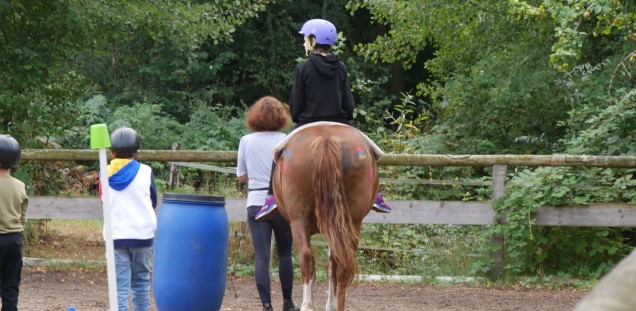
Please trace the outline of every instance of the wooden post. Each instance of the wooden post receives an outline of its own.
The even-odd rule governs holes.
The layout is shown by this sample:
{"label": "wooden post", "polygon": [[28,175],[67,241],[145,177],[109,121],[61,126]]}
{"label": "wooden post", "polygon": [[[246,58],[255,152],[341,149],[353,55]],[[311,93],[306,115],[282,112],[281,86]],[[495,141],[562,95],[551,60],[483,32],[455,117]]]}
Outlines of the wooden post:
{"label": "wooden post", "polygon": [[[499,246],[499,250],[492,252],[491,256],[494,261],[490,268],[490,275],[491,279],[497,279],[501,277],[503,273],[504,258],[505,248],[504,237],[502,233],[494,233],[490,239],[491,243]],[[507,172],[507,165],[493,165],[493,194],[492,196],[493,202],[497,202],[501,198],[505,197],[505,184]],[[498,221],[500,225],[505,222],[505,212]]]}
{"label": "wooden post", "polygon": [[[178,186],[179,186],[179,166],[174,164],[172,164],[170,170],[168,185],[171,190]],[[172,150],[180,150],[180,143],[173,143],[172,146]]]}

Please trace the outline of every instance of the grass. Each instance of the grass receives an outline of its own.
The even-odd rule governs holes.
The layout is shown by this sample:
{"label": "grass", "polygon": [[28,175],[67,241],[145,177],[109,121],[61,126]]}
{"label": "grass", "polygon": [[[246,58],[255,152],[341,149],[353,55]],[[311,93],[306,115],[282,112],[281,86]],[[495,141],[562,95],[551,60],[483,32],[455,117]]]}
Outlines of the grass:
{"label": "grass", "polygon": [[[59,219],[47,220],[45,226],[39,226],[38,232],[35,238],[31,238],[25,251],[25,257],[53,259],[86,260],[104,260],[104,245],[102,229],[103,225],[103,220],[95,220],[83,219],[79,220]],[[242,233],[243,229],[243,223],[230,223],[230,256],[235,256],[239,241],[239,237]],[[240,260],[249,260],[249,255],[253,254],[253,248],[248,229],[245,233],[245,237],[241,243],[241,249],[238,255]]]}
{"label": "grass", "polygon": [[484,241],[477,233],[477,228],[471,228],[467,226],[440,225],[368,224],[363,227],[361,244],[358,253],[360,265],[360,273],[367,274],[394,275],[410,275],[427,277],[446,276],[471,276],[471,265],[480,258],[476,251]]}
{"label": "grass", "polygon": [[105,260],[104,245],[102,234],[103,221],[99,220],[79,220],[55,219],[53,220],[47,220],[44,225],[37,225],[37,230],[32,223],[26,231],[30,233],[26,247],[24,256],[29,257],[49,259],[64,259],[78,261],[101,261]]}
{"label": "grass", "polygon": [[[424,245],[417,246],[412,244],[385,244],[378,248],[366,248],[364,240],[357,254],[360,266],[360,274],[406,274],[428,276],[448,275],[465,276],[471,261],[475,259],[468,254],[474,250],[474,245],[465,242],[472,239],[457,239],[457,233],[451,234],[444,230],[442,234],[430,237]],[[54,219],[38,225],[30,225],[31,231],[37,231],[29,241],[25,249],[25,257],[70,260],[80,262],[105,261],[104,245],[102,233],[103,221],[84,219],[80,220]],[[228,273],[235,273],[240,276],[253,274],[253,247],[249,229],[245,230],[243,222],[231,222],[230,227]],[[318,278],[323,276],[327,257],[327,249],[322,236],[318,235],[312,237],[312,248],[316,257]],[[387,232],[379,234],[376,232],[369,235],[376,241]],[[298,253],[294,248],[294,261],[298,260]],[[408,266],[408,262],[417,263],[415,267]],[[274,254],[274,268],[277,259]],[[407,260],[407,266],[400,265]],[[239,238],[244,232],[244,238]],[[466,237],[464,232],[461,236]]]}
{"label": "grass", "polygon": [[[419,231],[416,235],[423,243],[417,246],[398,243],[388,243],[379,247],[373,247],[360,249],[357,253],[360,274],[399,275],[407,275],[422,276],[421,283],[436,284],[482,284],[482,281],[440,281],[437,276],[453,276],[457,277],[468,276],[467,272],[471,263],[476,259],[471,253],[475,251],[474,238],[470,230],[463,232],[451,226],[424,226],[426,230]],[[38,228],[37,238],[32,238],[25,247],[25,257],[29,257],[50,260],[44,269],[55,271],[105,271],[105,253],[102,232],[103,221],[99,220],[70,220],[56,219],[34,226]],[[245,231],[243,239],[244,222],[231,222],[230,227],[228,270],[228,276],[252,276],[254,272],[253,261],[253,247],[249,229]],[[533,277],[499,281],[505,284],[514,284],[526,287],[563,288],[591,288],[595,281],[573,279],[566,277],[544,276]],[[327,250],[322,235],[312,236],[312,247],[316,260],[316,276],[319,281],[326,280],[326,271]],[[293,254],[295,277],[300,277],[298,252],[294,247]],[[277,273],[277,259],[274,254],[272,272]],[[367,238],[372,237],[375,231],[382,228],[368,228],[372,231],[367,233]]]}

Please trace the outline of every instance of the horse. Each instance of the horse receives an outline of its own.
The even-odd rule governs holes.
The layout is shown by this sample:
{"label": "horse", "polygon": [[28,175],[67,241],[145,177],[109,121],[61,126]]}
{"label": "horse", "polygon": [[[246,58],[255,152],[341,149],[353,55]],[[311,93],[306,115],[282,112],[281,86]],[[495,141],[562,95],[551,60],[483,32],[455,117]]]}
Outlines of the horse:
{"label": "horse", "polygon": [[311,236],[319,233],[323,235],[329,247],[328,269],[328,296],[325,311],[344,310],[346,289],[352,284],[358,267],[355,255],[359,243],[362,220],[370,212],[378,190],[378,178],[377,161],[382,154],[381,150],[363,134],[351,126],[330,122],[311,123],[295,130],[276,148],[275,159],[277,164],[272,175],[274,195],[281,215],[290,223],[294,246],[300,252],[300,267],[303,285],[303,299],[300,311],[309,311],[314,310],[312,299],[312,287],[315,277],[315,262],[310,243]]}

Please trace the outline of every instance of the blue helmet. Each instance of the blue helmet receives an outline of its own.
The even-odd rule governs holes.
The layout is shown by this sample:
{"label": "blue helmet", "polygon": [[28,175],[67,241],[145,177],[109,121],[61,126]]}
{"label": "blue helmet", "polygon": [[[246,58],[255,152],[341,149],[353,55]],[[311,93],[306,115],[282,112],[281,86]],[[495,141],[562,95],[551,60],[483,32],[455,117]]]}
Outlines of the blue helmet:
{"label": "blue helmet", "polygon": [[332,23],[326,20],[322,19],[313,19],[306,22],[301,28],[300,33],[306,37],[310,35],[314,35],[316,40],[317,44],[332,46],[335,42],[337,37],[337,33],[336,28]]}
{"label": "blue helmet", "polygon": [[0,168],[5,169],[9,169],[19,163],[21,155],[21,151],[20,146],[16,139],[6,134],[0,134]]}

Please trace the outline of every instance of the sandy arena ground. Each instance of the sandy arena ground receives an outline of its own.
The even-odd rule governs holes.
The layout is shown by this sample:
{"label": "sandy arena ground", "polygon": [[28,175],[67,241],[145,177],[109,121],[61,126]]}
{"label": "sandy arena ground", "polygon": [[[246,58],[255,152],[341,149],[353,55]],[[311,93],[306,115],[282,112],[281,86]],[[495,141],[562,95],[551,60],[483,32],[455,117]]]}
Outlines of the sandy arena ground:
{"label": "sandy arena ground", "polygon": [[[366,283],[358,283],[347,295],[347,310],[358,311],[388,310],[392,311],[421,310],[469,310],[478,311],[495,310],[499,311],[514,310],[571,310],[575,305],[588,291],[576,289],[532,289],[517,287],[494,287],[478,286],[405,284],[387,283]],[[99,310],[108,310],[108,289],[106,273],[82,272],[52,272],[42,268],[24,267],[20,295],[19,309],[23,311],[65,311],[67,306],[75,306],[78,311]],[[262,310],[258,298],[253,278],[237,278],[232,282],[228,279],[221,311],[249,310]],[[314,289],[315,308],[323,311],[326,300],[326,284],[320,281]],[[276,281],[272,286],[274,310],[280,310],[282,302],[279,285]],[[294,289],[294,300],[298,306],[301,301],[302,291],[300,283],[296,283]],[[156,310],[153,304],[152,311]]]}

